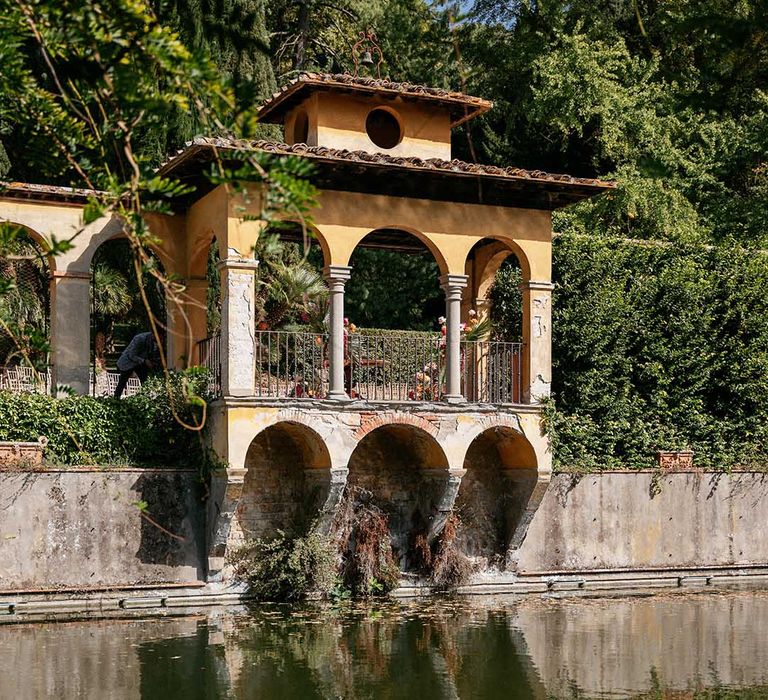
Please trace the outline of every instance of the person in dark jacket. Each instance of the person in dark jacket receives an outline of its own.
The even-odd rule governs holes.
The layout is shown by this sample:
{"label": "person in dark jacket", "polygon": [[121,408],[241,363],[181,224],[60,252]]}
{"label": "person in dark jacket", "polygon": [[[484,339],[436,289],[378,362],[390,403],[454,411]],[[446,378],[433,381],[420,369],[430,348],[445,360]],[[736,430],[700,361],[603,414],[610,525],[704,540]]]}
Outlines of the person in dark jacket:
{"label": "person in dark jacket", "polygon": [[159,360],[159,351],[153,332],[145,332],[135,335],[117,361],[117,368],[120,374],[114,397],[120,398],[130,377],[135,373],[142,384],[150,371]]}

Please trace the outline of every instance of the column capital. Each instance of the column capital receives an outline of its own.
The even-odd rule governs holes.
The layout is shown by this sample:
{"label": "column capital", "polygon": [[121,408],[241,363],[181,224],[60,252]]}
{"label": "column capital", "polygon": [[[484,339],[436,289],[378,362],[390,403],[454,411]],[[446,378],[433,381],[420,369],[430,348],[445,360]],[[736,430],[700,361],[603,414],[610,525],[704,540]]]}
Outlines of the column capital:
{"label": "column capital", "polygon": [[323,268],[322,272],[324,277],[327,281],[341,282],[344,283],[350,279],[352,270],[351,266],[337,265],[328,265]]}
{"label": "column capital", "polygon": [[547,281],[543,281],[527,280],[529,281],[522,282],[520,286],[521,290],[538,291],[550,291],[554,290],[555,286],[553,282]]}
{"label": "column capital", "polygon": [[225,269],[230,270],[235,270],[256,271],[259,265],[259,261],[253,258],[227,258],[217,263],[217,269],[221,270]]}
{"label": "column capital", "polygon": [[439,281],[442,289],[447,292],[451,291],[462,290],[467,287],[468,279],[468,275],[458,274],[447,274],[440,276]]}

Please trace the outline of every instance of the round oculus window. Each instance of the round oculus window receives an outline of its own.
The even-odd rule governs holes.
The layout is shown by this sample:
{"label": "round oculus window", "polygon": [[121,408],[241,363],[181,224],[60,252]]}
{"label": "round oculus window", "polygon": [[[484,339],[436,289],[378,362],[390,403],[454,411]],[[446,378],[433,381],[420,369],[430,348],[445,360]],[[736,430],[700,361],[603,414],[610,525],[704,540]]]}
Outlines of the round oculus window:
{"label": "round oculus window", "polygon": [[396,116],[386,109],[380,108],[376,108],[369,113],[366,120],[366,132],[373,143],[379,147],[385,149],[391,149],[398,145],[402,139],[402,129],[399,121]]}

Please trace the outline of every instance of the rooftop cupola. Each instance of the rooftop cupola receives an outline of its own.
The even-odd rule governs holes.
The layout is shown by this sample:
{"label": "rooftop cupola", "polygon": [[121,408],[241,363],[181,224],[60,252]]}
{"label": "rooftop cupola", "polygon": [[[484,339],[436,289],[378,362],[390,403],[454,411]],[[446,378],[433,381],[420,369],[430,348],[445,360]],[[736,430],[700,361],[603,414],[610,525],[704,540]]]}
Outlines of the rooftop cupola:
{"label": "rooftop cupola", "polygon": [[286,144],[300,143],[343,150],[376,153],[411,158],[451,160],[450,129],[489,110],[493,106],[490,101],[456,92],[381,79],[339,74],[302,73],[273,95],[259,110],[259,119],[263,122],[284,124]]}

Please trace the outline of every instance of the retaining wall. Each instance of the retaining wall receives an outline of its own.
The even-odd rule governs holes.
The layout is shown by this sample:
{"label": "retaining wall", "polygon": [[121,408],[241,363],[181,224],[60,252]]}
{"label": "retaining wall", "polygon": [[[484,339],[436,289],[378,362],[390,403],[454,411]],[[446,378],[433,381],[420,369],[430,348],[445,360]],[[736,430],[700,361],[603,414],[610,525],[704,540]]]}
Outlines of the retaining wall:
{"label": "retaining wall", "polygon": [[[130,586],[169,583],[191,583],[203,579],[203,496],[196,472],[172,470],[106,469],[92,468],[26,472],[0,472],[0,591]],[[147,517],[143,517],[136,503],[146,502]]]}
{"label": "retaining wall", "polygon": [[653,472],[609,472],[582,476],[558,475],[554,477],[529,527],[527,535],[515,557],[520,573],[571,571],[664,569],[763,565],[768,563],[768,473],[672,473],[661,476]]}
{"label": "retaining wall", "polygon": [[[204,580],[204,506],[202,490],[194,472],[166,470],[82,469],[20,473],[0,472],[0,592],[125,587],[170,584],[191,584]],[[715,568],[743,569],[768,565],[768,473],[713,474],[709,473],[676,473],[659,477],[651,472],[614,472],[582,476],[555,475],[515,557],[519,579],[543,581],[548,574],[576,572],[667,571]],[[153,525],[134,504],[145,500]]]}

